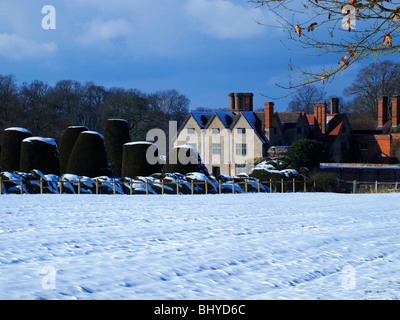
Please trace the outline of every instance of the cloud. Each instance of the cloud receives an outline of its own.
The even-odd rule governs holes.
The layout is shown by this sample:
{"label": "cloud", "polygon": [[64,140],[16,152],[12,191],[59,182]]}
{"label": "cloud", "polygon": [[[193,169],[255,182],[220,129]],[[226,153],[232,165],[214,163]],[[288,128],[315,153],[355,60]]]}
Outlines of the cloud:
{"label": "cloud", "polygon": [[260,9],[252,8],[247,8],[241,5],[235,4],[230,1],[224,0],[188,0],[185,6],[185,11],[194,27],[203,33],[220,38],[247,38],[256,36],[262,34],[266,30],[255,22],[263,19],[264,14]]}
{"label": "cloud", "polygon": [[76,39],[83,44],[92,44],[98,42],[111,41],[115,39],[128,37],[132,35],[133,29],[130,23],[123,18],[112,20],[103,21],[103,20],[96,18],[86,25],[84,29],[88,30]]}
{"label": "cloud", "polygon": [[46,58],[50,55],[52,55],[57,52],[58,48],[57,44],[53,42],[36,42],[30,39],[25,38],[15,34],[1,33],[0,36],[0,55],[10,58],[19,60],[27,57],[36,58]]}

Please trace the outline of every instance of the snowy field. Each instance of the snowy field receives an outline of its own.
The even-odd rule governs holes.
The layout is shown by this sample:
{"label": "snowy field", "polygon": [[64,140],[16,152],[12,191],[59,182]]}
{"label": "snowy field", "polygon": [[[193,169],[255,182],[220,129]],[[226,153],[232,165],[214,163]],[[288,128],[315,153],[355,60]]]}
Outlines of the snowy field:
{"label": "snowy field", "polygon": [[275,299],[400,299],[400,194],[332,194],[240,194],[179,196],[173,195],[130,195],[6,195],[0,196],[0,299]]}

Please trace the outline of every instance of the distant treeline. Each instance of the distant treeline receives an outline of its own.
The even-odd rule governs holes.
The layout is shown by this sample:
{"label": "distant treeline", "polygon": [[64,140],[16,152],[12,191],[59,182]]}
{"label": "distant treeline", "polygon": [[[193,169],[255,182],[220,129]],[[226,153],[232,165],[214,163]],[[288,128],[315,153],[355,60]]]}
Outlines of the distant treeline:
{"label": "distant treeline", "polygon": [[97,131],[102,133],[106,120],[112,118],[121,118],[128,121],[132,141],[144,140],[148,131],[153,128],[159,128],[168,133],[168,122],[172,120],[177,121],[179,126],[186,116],[189,109],[189,99],[175,90],[158,91],[154,93],[144,93],[136,89],[112,88],[107,88],[97,85],[93,82],[82,82],[71,80],[60,80],[53,87],[44,81],[35,80],[29,83],[25,82],[21,85],[17,84],[14,75],[0,75],[0,132],[7,128],[16,126],[28,129],[36,136],[49,137],[59,140],[64,130],[69,126],[76,125],[87,126],[90,130]]}

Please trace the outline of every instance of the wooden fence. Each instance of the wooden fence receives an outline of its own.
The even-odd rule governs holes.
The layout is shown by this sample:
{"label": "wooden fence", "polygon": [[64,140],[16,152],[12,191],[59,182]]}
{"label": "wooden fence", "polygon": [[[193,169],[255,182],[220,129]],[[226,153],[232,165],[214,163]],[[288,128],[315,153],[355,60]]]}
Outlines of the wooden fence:
{"label": "wooden fence", "polygon": [[[83,180],[79,179],[74,181],[58,179],[58,181],[41,179],[39,180],[24,180],[22,177],[18,180],[7,180],[0,178],[0,194],[10,193],[17,194],[31,193],[35,194],[52,193],[62,194],[73,193],[78,194],[89,193],[84,191],[91,185],[91,194],[151,194],[150,189],[155,187],[160,191],[155,194],[210,194],[233,193],[278,193],[311,192],[320,191],[315,181],[305,179],[299,180],[293,179],[288,181],[283,179],[278,181],[268,180],[270,181],[250,180],[244,179],[228,181],[187,181],[177,180],[174,182],[166,181],[163,179],[159,182],[139,181],[135,180],[123,181],[118,181],[114,179],[111,181],[105,181],[97,179],[93,180]],[[330,192],[352,193],[400,192],[400,182],[381,182],[375,181],[371,182],[338,180],[337,188]],[[12,192],[5,192],[4,188],[4,184],[14,184],[14,187],[18,187]],[[27,186],[31,186],[35,183],[38,184],[35,192],[24,192]],[[106,192],[100,188],[104,185],[111,186],[111,192]],[[137,185],[144,186],[143,191],[137,192]],[[118,186],[124,186],[124,192],[117,192]],[[47,184],[51,184],[54,192],[49,192],[49,188]],[[74,191],[72,192],[70,187],[66,189],[65,184],[71,185]],[[166,187],[172,187],[167,192]]]}
{"label": "wooden fence", "polygon": [[[11,192],[22,194],[26,193],[23,188],[34,183],[39,184],[38,192],[33,192],[41,194],[50,192],[45,192],[45,183],[57,185],[57,194],[72,193],[64,189],[66,184],[74,186],[77,194],[82,194],[83,186],[87,187],[88,184],[92,184],[93,194],[104,194],[101,190],[101,185],[112,185],[112,194],[117,194],[117,187],[123,185],[128,192],[123,194],[136,194],[134,186],[140,185],[144,186],[144,190],[143,194],[149,194],[150,188],[155,186],[160,187],[160,194],[167,194],[165,186],[172,186],[175,194],[199,194],[198,187],[202,186],[201,193],[206,194],[227,193],[226,188],[230,186],[231,193],[266,192],[304,192],[311,191],[310,186],[310,182],[305,179],[301,180],[294,180],[288,181],[283,179],[279,181],[274,181],[271,179],[267,181],[240,179],[242,180],[222,181],[183,181],[178,179],[174,182],[166,181],[163,179],[159,182],[151,182],[147,181],[143,182],[135,180],[123,181],[118,181],[114,179],[111,181],[103,181],[98,179],[92,180],[83,180],[79,179],[74,181],[58,179],[58,181],[41,179],[39,180],[24,180],[22,177],[18,180],[5,180],[0,177],[0,194],[4,194],[3,189],[3,185],[13,183],[14,187],[18,187],[19,192]],[[184,190],[190,192],[181,192]]]}

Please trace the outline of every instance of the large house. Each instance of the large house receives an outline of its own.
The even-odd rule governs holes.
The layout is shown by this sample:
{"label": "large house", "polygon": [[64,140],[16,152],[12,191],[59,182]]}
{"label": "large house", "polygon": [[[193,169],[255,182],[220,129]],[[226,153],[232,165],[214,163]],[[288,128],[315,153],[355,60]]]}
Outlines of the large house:
{"label": "large house", "polygon": [[327,152],[327,158],[332,161],[340,161],[348,151],[350,146],[351,128],[346,115],[338,113],[338,98],[332,98],[329,114],[326,103],[314,103],[314,114],[307,115],[303,112],[274,112],[274,102],[265,103],[263,112],[253,112],[253,93],[229,93],[229,107],[228,111],[204,112],[190,112],[180,129],[174,143],[176,145],[188,144],[196,148],[209,171],[215,176],[220,174],[233,175],[247,171],[253,167],[255,159],[276,153],[300,139],[309,138],[320,140],[325,144]]}
{"label": "large house", "polygon": [[389,111],[388,104],[389,100],[387,96],[378,96],[378,118],[375,120],[357,120],[351,121],[351,126],[353,131],[352,144],[354,153],[352,157],[353,162],[372,163],[392,163],[397,162],[400,158],[400,96],[393,96],[391,99],[391,120],[388,116]]}

